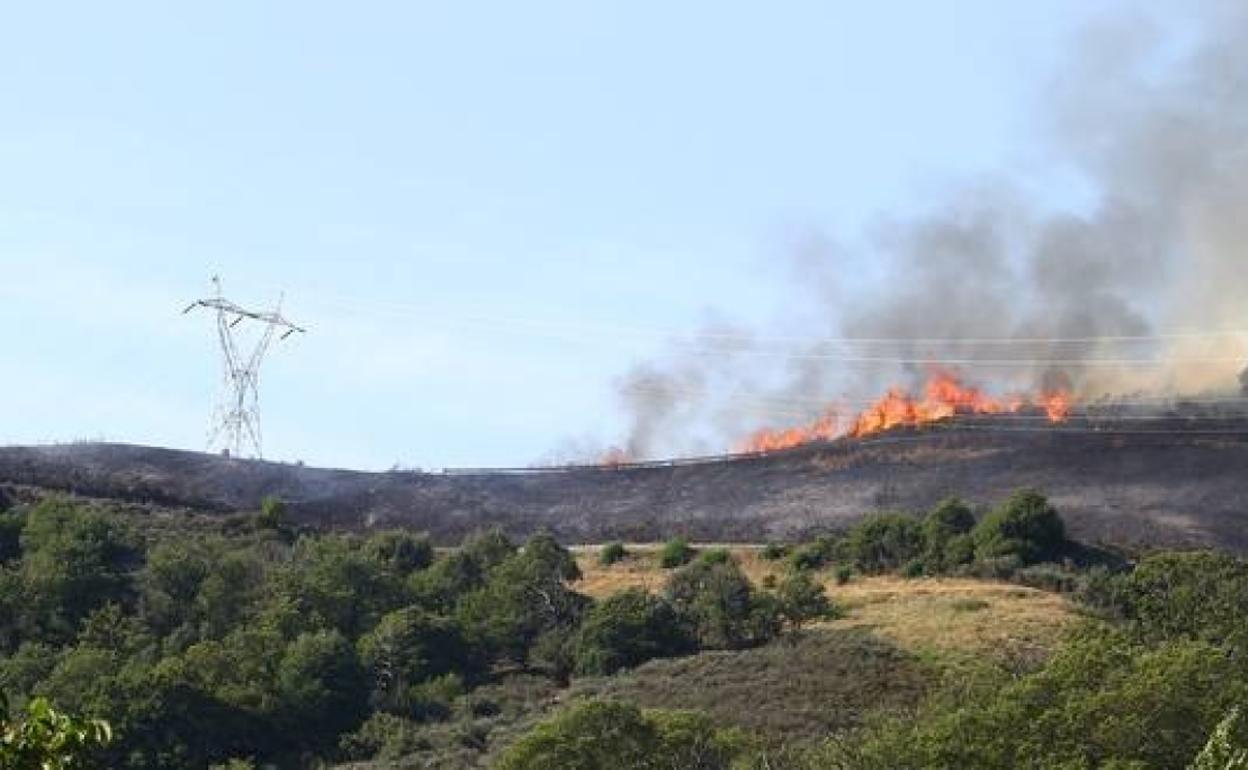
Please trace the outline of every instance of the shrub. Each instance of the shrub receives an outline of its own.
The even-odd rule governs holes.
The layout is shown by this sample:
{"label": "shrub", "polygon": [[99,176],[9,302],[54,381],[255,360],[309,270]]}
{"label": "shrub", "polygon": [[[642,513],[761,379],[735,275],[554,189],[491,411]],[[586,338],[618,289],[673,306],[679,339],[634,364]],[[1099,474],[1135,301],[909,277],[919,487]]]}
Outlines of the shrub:
{"label": "shrub", "polygon": [[622,668],[635,666],[649,659],[683,654],[695,648],[694,640],[669,603],[640,589],[629,589],[613,595],[594,606],[588,613],[577,634],[574,647],[577,673],[582,674],[608,675]]}
{"label": "shrub", "polygon": [[1006,502],[986,516],[973,530],[976,558],[983,559],[1016,556],[1024,565],[1042,561],[1059,559],[1066,542],[1064,525],[1058,513],[1040,493],[1030,489],[1017,492]]}
{"label": "shrub", "polygon": [[689,563],[694,555],[694,551],[684,537],[675,537],[665,543],[660,553],[659,563],[662,569],[673,569]]}
{"label": "shrub", "polygon": [[800,630],[801,626],[812,620],[828,618],[836,615],[836,609],[827,597],[823,587],[812,580],[806,572],[796,572],[789,575],[780,585],[776,593],[779,604],[780,614],[794,631]]}
{"label": "shrub", "polygon": [[[967,547],[968,541],[966,537],[975,525],[975,518],[970,509],[958,498],[950,498],[941,503],[927,515],[923,523],[923,529],[926,545],[924,558],[930,572],[943,572],[955,565],[970,561],[973,554]],[[950,549],[951,543],[956,540],[960,541],[956,548]]]}
{"label": "shrub", "polygon": [[734,560],[732,556],[728,550],[724,548],[712,548],[706,550],[699,554],[697,558],[701,562],[708,564],[724,564]]}
{"label": "shrub", "polygon": [[865,572],[882,572],[895,569],[922,554],[925,544],[922,525],[913,517],[905,514],[887,513],[869,516],[850,530],[845,541],[846,555],[857,568]]}
{"label": "shrub", "polygon": [[786,557],[789,552],[789,548],[785,545],[773,542],[770,542],[765,545],[760,554],[761,558],[766,561],[777,561]]}
{"label": "shrub", "polygon": [[904,564],[901,569],[901,573],[902,577],[910,579],[921,577],[926,574],[927,570],[925,561],[921,558],[914,558]]}
{"label": "shrub", "polygon": [[599,555],[599,562],[605,566],[610,566],[622,560],[628,556],[628,552],[622,542],[617,541],[606,544],[602,548]]}
{"label": "shrub", "polygon": [[693,629],[700,646],[708,648],[735,649],[763,642],[775,635],[779,618],[777,605],[771,597],[757,594],[735,561],[712,563],[699,560],[677,571],[668,582],[665,595],[679,616]]}
{"label": "shrub", "polygon": [[848,565],[839,565],[834,574],[835,580],[838,585],[843,585],[849,582],[853,576],[853,569]]}
{"label": "shrub", "polygon": [[270,495],[262,498],[260,509],[256,517],[256,524],[259,529],[280,530],[285,524],[286,505],[280,498]]}
{"label": "shrub", "polygon": [[387,565],[399,575],[406,576],[413,572],[427,568],[433,562],[434,550],[428,537],[401,530],[390,530],[373,533],[365,543],[365,553]]}
{"label": "shrub", "polygon": [[529,770],[533,768],[558,768],[594,770],[601,768],[687,768],[701,770],[728,770],[737,758],[743,756],[750,746],[747,736],[739,730],[719,729],[704,715],[688,712],[641,711],[635,705],[606,701],[591,701],[572,708],[537,726],[504,752],[495,766],[500,770]]}

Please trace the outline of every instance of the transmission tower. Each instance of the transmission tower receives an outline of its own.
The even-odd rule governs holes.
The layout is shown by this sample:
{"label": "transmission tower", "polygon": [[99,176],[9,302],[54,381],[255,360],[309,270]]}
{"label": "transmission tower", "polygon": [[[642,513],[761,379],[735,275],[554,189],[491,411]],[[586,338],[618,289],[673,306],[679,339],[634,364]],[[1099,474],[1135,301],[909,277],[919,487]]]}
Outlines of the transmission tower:
{"label": "transmission tower", "polygon": [[[256,457],[263,457],[258,394],[260,366],[274,336],[280,332],[279,341],[297,332],[304,334],[305,330],[282,317],[280,297],[276,309],[270,312],[248,310],[228,300],[223,295],[220,277],[214,275],[212,279],[214,295],[192,303],[183,311],[184,315],[199,307],[215,311],[216,326],[224,364],[224,387],[220,402],[214,410],[208,439],[209,449],[220,448],[230,456],[241,457],[245,446],[253,451]],[[236,333],[243,322],[250,326],[260,324],[259,335],[250,340]]]}

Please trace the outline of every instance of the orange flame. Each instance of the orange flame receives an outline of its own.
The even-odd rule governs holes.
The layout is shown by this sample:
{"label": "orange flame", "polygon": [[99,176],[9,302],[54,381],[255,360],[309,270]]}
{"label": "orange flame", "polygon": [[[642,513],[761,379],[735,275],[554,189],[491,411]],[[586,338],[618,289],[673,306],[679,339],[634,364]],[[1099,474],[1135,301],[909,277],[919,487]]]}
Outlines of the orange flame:
{"label": "orange flame", "polygon": [[[892,389],[849,422],[844,435],[861,438],[900,427],[917,427],[954,418],[960,415],[987,415],[1018,412],[1029,407],[1041,409],[1052,423],[1063,422],[1070,416],[1073,396],[1067,391],[1048,392],[1030,397],[1015,394],[1000,398],[988,396],[978,388],[965,386],[954,373],[937,371],[928,379],[921,399],[899,388]],[[766,429],[757,431],[741,444],[741,450],[748,452],[764,452],[787,448],[814,441],[831,439],[840,435],[838,414],[830,410],[808,425],[778,430]]]}

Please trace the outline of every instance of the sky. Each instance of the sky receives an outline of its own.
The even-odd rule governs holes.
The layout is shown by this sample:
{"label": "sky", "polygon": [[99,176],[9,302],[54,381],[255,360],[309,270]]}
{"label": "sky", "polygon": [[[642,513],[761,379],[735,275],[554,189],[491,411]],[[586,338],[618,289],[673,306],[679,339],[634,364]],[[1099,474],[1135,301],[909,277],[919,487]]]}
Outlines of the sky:
{"label": "sky", "polygon": [[[631,364],[661,348],[667,338],[713,319],[782,327],[793,308],[791,254],[810,238],[854,239],[879,214],[919,208],[969,175],[1011,174],[1056,205],[1079,206],[1080,186],[1043,149],[1044,116],[1035,110],[1078,29],[1116,4],[1081,0],[1005,4],[986,0],[745,3],[721,2],[413,2],[13,3],[0,16],[0,444],[104,439],[202,450],[221,377],[212,318],[181,311],[221,275],[227,297],[250,308],[276,305],[309,332],[274,344],[260,378],[265,454],[272,459],[361,468],[522,465],[552,457],[570,443],[609,444],[623,430],[614,385]],[[870,254],[847,259],[846,277],[870,268]]]}

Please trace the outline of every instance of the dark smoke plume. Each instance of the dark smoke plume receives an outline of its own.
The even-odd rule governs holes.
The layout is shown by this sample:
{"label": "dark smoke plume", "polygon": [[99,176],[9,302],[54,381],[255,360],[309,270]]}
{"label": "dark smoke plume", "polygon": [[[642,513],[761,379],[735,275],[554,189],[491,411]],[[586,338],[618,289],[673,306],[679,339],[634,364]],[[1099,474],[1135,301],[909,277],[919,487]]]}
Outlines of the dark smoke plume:
{"label": "dark smoke plume", "polygon": [[[1056,359],[1058,365],[967,367],[971,379],[998,390],[1035,389],[1060,379],[1085,398],[1134,393],[1184,394],[1233,391],[1247,353],[1242,337],[1181,336],[1088,343],[1076,339],[1143,336],[1178,330],[1220,330],[1248,328],[1248,3],[1204,3],[1196,42],[1175,39],[1160,25],[1137,17],[1113,19],[1081,37],[1050,94],[1052,161],[1074,168],[1094,194],[1090,208],[1053,214],[1009,181],[973,182],[952,200],[916,220],[886,220],[872,232],[869,254],[857,254],[854,264],[875,260],[879,278],[867,285],[846,286],[855,269],[836,248],[807,248],[796,258],[802,288],[818,307],[805,337],[906,340],[902,342],[744,344],[704,355],[705,335],[674,345],[669,357],[636,366],[619,384],[632,427],[627,446],[634,456],[677,454],[714,444],[724,449],[754,425],[782,422],[776,412],[801,409],[814,416],[821,401],[874,395],[891,384],[913,385],[924,373],[916,365],[838,361],[843,358]],[[1239,362],[1142,367],[1096,366],[1095,359],[1235,359]],[[770,379],[757,377],[756,346],[788,353]],[[1016,337],[1011,345],[972,344],[973,339]],[[1248,395],[1248,369],[1238,383]]]}

